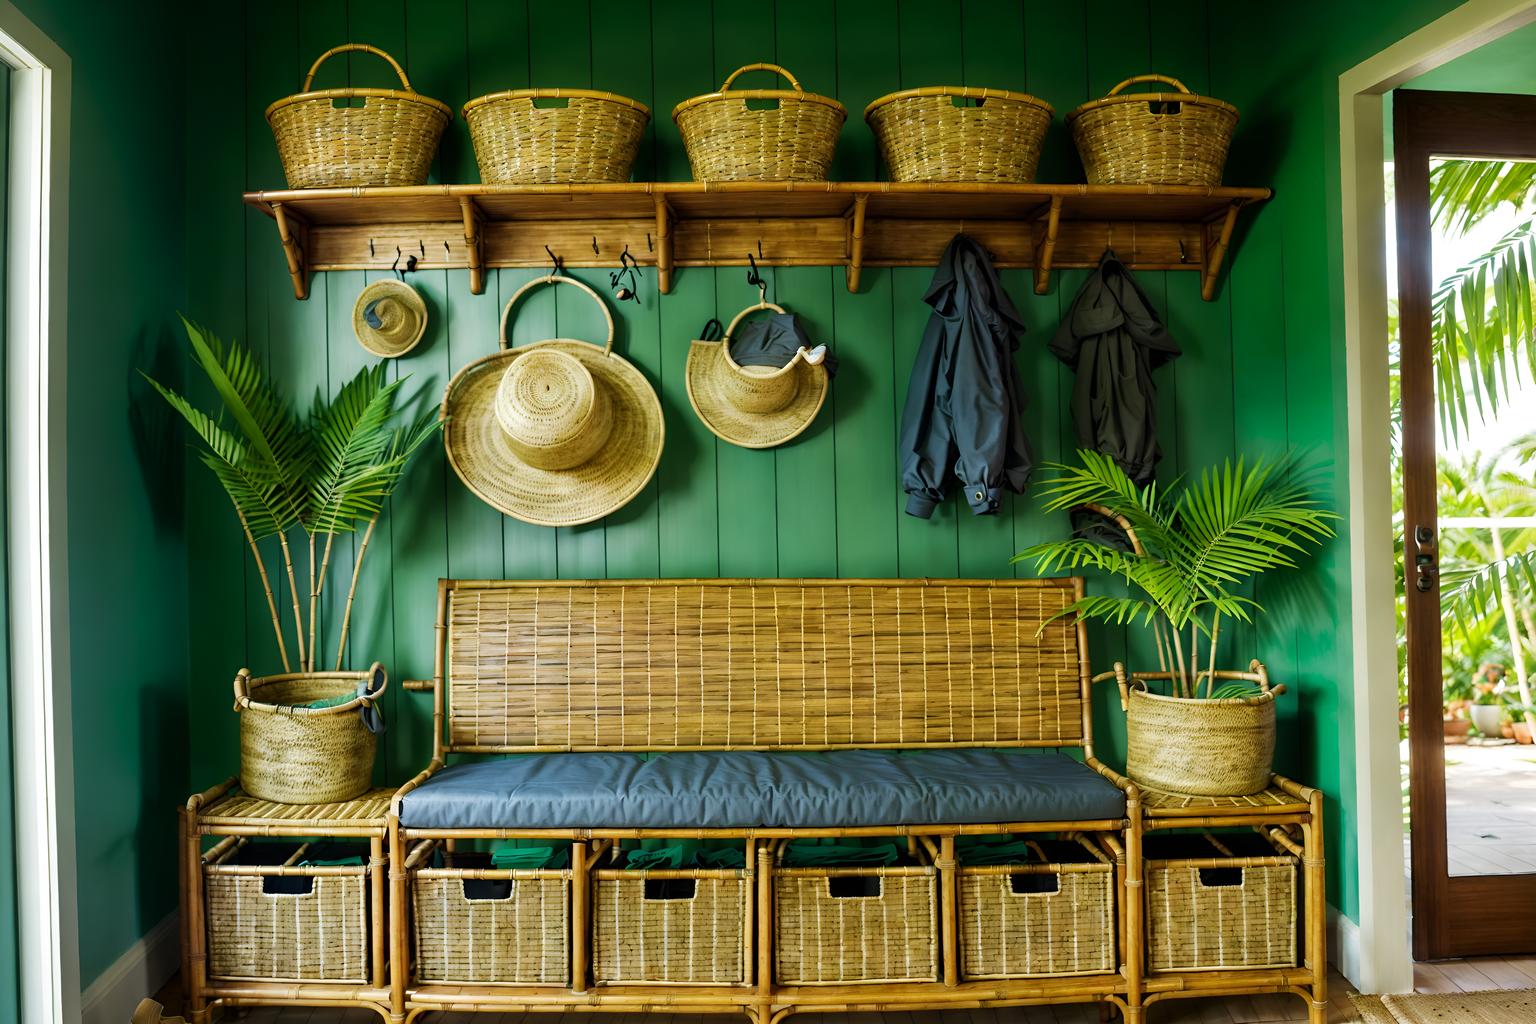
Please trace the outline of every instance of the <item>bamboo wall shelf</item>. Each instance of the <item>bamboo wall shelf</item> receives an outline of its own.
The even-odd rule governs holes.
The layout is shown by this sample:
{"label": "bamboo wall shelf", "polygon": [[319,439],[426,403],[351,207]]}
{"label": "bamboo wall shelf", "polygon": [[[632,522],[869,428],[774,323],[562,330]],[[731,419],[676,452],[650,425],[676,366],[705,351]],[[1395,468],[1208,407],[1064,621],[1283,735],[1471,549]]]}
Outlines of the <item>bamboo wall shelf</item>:
{"label": "bamboo wall shelf", "polygon": [[546,245],[570,267],[615,267],[624,248],[642,265],[657,267],[660,292],[670,292],[673,271],[680,267],[745,265],[750,251],[766,266],[845,266],[849,291],[856,291],[865,266],[934,266],[952,236],[964,230],[992,250],[1000,267],[1034,269],[1036,293],[1046,293],[1053,268],[1095,266],[1105,247],[1112,247],[1133,270],[1193,270],[1202,274],[1202,296],[1210,301],[1240,211],[1271,196],[1265,188],[1106,185],[997,185],[894,183],[679,182],[565,186],[444,185],[268,191],[245,194],[245,202],[275,218],[297,298],[307,298],[309,274],[331,270],[386,270],[414,255],[420,269],[469,269],[472,292],[483,293],[486,267],[546,267]]}

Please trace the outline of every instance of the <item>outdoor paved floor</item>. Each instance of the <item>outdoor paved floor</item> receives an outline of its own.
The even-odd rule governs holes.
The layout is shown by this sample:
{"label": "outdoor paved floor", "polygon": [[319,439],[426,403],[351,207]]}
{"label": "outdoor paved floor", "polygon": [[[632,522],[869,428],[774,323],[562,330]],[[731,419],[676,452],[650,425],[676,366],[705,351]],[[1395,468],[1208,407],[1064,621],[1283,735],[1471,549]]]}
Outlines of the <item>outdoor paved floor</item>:
{"label": "outdoor paved floor", "polygon": [[[1446,769],[1447,841],[1450,875],[1536,873],[1536,746],[1511,744],[1502,746],[1453,745],[1445,747]],[[1408,851],[1408,836],[1404,837],[1405,857]]]}

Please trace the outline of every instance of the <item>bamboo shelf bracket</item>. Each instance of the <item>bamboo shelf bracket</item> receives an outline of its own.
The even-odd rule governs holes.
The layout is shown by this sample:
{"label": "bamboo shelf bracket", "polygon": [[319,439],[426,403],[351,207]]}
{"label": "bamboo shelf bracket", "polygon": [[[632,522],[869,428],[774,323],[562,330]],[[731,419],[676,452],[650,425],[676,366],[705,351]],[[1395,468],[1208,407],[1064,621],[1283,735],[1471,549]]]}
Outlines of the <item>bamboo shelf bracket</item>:
{"label": "bamboo shelf bracket", "polygon": [[1200,271],[1202,297],[1213,299],[1240,211],[1270,197],[1269,189],[1186,186],[849,182],[645,182],[585,185],[447,185],[314,189],[247,193],[245,202],[275,219],[296,297],[307,298],[309,275],[330,270],[390,270],[404,255],[418,257],[418,269],[467,269],[473,294],[484,294],[487,269],[548,267],[547,245],[569,267],[613,267],[626,249],[639,265],[656,267],[658,291],[669,294],[678,268],[745,265],[747,252],[762,252],[761,267],[844,267],[849,292],[858,292],[866,267],[934,267],[957,232],[969,233],[990,250],[999,269],[1032,269],[1035,293],[1045,294],[1055,269],[1094,267],[1109,246],[1135,271]]}

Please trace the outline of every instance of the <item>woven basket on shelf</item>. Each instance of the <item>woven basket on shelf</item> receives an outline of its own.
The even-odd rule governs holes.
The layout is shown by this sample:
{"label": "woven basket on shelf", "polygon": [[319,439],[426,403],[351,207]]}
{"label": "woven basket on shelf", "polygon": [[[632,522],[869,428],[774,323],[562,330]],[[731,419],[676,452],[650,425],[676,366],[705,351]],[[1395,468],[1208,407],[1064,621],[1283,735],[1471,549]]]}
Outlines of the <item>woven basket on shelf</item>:
{"label": "woven basket on shelf", "polygon": [[1074,975],[1112,972],[1116,969],[1115,886],[1114,866],[1104,852],[1077,835],[1070,840],[1030,842],[1040,861],[1014,865],[960,866],[961,971],[965,978],[1007,978]]}
{"label": "woven basket on shelf", "polygon": [[[414,92],[402,67],[385,51],[365,44],[348,44],[329,49],[314,62],[305,78],[300,93],[277,100],[266,111],[291,189],[351,186],[407,186],[424,184],[444,129],[453,114],[447,105]],[[351,87],[309,91],[316,72],[326,59],[345,52],[369,52],[386,60],[398,77],[403,89]],[[354,98],[363,100],[362,106],[349,105]]]}
{"label": "woven basket on shelf", "polygon": [[774,868],[775,958],[777,980],[784,985],[811,985],[874,982],[934,981],[938,979],[937,874],[929,865],[874,868]]}
{"label": "woven basket on shelf", "polygon": [[746,907],[752,895],[749,874],[743,870],[640,870],[606,869],[595,872],[593,966],[594,980],[600,984],[648,983],[664,984],[740,985],[745,983],[748,944]]}
{"label": "woven basket on shelf", "polygon": [[628,182],[638,146],[651,114],[648,107],[634,100],[603,91],[541,88],[498,92],[472,99],[462,109],[470,131],[483,184],[566,184]]}
{"label": "woven basket on shelf", "polygon": [[[364,723],[359,710],[376,702],[388,683],[382,667],[376,663],[368,672],[297,673],[253,679],[243,668],[234,680],[235,709],[240,715],[241,749],[240,784],[246,793],[261,799],[290,804],[332,803],[352,799],[369,789],[377,746],[376,737]],[[305,707],[312,702],[350,696],[354,699],[322,709]],[[366,695],[356,696],[360,682],[373,683]]]}
{"label": "woven basket on shelf", "polygon": [[[411,878],[416,951],[413,965],[419,982],[568,985],[571,976],[569,950],[571,870],[554,869],[497,869],[486,867],[443,867],[417,866],[430,863],[431,844],[421,844],[406,862]],[[479,855],[488,864],[489,855]]]}
{"label": "woven basket on shelf", "polygon": [[1192,971],[1231,968],[1283,968],[1297,965],[1297,858],[1278,844],[1254,834],[1214,835],[1152,835],[1145,840],[1148,949],[1148,967],[1154,971]]}
{"label": "woven basket on shelf", "polygon": [[874,132],[893,182],[924,181],[1023,183],[1033,182],[1044,136],[1054,113],[1050,104],[1024,93],[984,88],[939,86],[898,91],[876,100],[867,107],[864,116]]}
{"label": "woven basket on shelf", "polygon": [[[1230,139],[1238,118],[1238,109],[1223,101],[1190,93],[1178,79],[1159,75],[1139,75],[1117,84],[1106,97],[1085,103],[1066,116],[1090,184],[1163,184],[1213,187],[1219,185]],[[1126,87],[1143,82],[1160,82],[1173,86],[1174,92],[1121,94]]]}
{"label": "woven basket on shelf", "polygon": [[[369,976],[368,866],[300,866],[307,848],[296,843],[253,843],[232,837],[205,855],[203,867],[208,937],[208,971],[213,978],[367,983]],[[367,845],[354,848],[366,863]]]}
{"label": "woven basket on shelf", "polygon": [[[682,134],[695,181],[767,180],[825,181],[846,110],[835,99],[807,92],[790,72],[775,64],[761,63],[745,65],[728,76],[719,91],[686,99],[673,110],[673,118]],[[793,89],[730,89],[732,83],[740,74],[758,70],[772,71],[788,80]],[[769,109],[753,109],[748,101],[769,101],[775,105]]]}

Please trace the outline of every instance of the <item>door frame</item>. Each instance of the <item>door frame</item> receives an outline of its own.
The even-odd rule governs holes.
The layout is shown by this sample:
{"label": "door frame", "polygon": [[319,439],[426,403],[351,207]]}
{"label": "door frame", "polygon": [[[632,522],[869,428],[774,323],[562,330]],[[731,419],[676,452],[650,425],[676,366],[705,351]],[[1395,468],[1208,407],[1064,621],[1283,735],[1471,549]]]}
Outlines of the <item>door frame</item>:
{"label": "door frame", "polygon": [[[1518,875],[1522,884],[1512,885],[1510,875],[1448,875],[1441,681],[1442,605],[1438,576],[1439,524],[1435,481],[1438,451],[1432,347],[1432,236],[1430,186],[1431,160],[1439,155],[1497,160],[1536,158],[1536,96],[1400,90],[1394,94],[1394,157],[1395,165],[1405,494],[1404,519],[1408,559],[1426,558],[1425,566],[1406,576],[1412,580],[1428,571],[1427,587],[1410,586],[1407,593],[1410,777],[1412,816],[1413,950],[1417,959],[1530,952],[1530,921],[1536,918],[1536,874]],[[1504,904],[1510,912],[1497,918],[1455,912],[1459,907]],[[1525,922],[1524,927],[1499,930],[1498,922]],[[1417,533],[1427,531],[1422,547]]]}
{"label": "door frame", "polygon": [[65,418],[69,136],[72,65],[68,56],[11,3],[0,0],[0,59],[12,69],[7,190],[10,216],[6,244],[5,369],[9,531],[10,640],[13,693],[14,768],[21,1020],[60,1023],[78,1020],[80,1011],[68,613]]}
{"label": "door frame", "polygon": [[1384,166],[1384,96],[1399,85],[1536,20],[1536,0],[1472,0],[1365,60],[1340,76],[1339,98],[1343,303],[1345,334],[1349,496],[1348,525],[1351,565],[1351,604],[1360,918],[1357,931],[1342,922],[1337,942],[1341,971],[1365,992],[1410,992],[1413,988],[1402,848],[1393,577],[1395,566],[1391,504]]}

